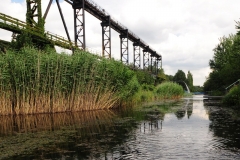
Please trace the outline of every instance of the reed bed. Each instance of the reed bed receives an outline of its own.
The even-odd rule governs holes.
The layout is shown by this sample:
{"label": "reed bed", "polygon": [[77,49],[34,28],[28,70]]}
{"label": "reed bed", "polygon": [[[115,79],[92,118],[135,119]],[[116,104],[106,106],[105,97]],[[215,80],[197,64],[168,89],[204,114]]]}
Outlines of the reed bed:
{"label": "reed bed", "polygon": [[22,114],[29,114],[48,113],[67,112],[89,110],[107,109],[116,107],[122,99],[128,97],[136,92],[138,87],[138,82],[134,76],[134,72],[119,62],[112,60],[103,59],[95,55],[81,51],[76,52],[74,55],[58,54],[54,51],[51,51],[47,53],[31,48],[24,48],[17,52],[13,51],[9,51],[4,55],[0,55],[0,115],[6,115],[13,114],[17,115]]}
{"label": "reed bed", "polygon": [[177,83],[171,82],[165,82],[157,86],[155,91],[156,95],[156,98],[159,99],[177,99],[181,98],[184,94],[184,90],[183,90],[182,86],[178,85]]}

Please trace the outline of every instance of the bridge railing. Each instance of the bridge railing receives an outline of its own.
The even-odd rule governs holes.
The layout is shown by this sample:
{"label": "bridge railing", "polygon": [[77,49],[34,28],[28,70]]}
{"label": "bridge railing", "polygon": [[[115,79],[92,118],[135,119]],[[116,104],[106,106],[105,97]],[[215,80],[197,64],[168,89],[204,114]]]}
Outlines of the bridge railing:
{"label": "bridge railing", "polygon": [[22,21],[15,18],[9,16],[2,13],[0,13],[0,22],[2,22],[2,23],[10,26],[11,27],[16,27],[20,29],[25,29],[26,27],[26,23]]}
{"label": "bridge railing", "polygon": [[[138,36],[133,32],[130,30],[125,26],[118,21],[113,17],[104,9],[102,7],[92,0],[85,0],[85,3],[86,1],[88,5],[96,11],[97,11],[98,15],[100,13],[101,15],[110,16],[111,18],[111,23],[113,23],[116,27],[117,25],[117,28],[121,30],[125,30],[128,29],[128,33],[133,37],[136,39],[140,39],[140,41],[144,46],[148,46],[146,42],[139,38],[139,36]],[[154,51],[150,46],[149,49],[150,51]],[[73,4],[73,0],[69,0],[72,2]],[[93,16],[95,16],[94,14]],[[99,18],[98,16],[97,18]]]}
{"label": "bridge railing", "polygon": [[[106,10],[102,8],[95,2],[91,0],[85,0],[93,6],[91,7],[93,7],[98,10],[98,11],[106,16],[110,16],[110,15]],[[111,20],[115,23],[119,25],[122,29],[127,29],[127,27],[122,24],[114,18],[111,16]],[[135,39],[139,39],[139,38],[135,33],[130,30],[128,30],[128,34],[129,33],[133,36],[137,38]]]}
{"label": "bridge railing", "polygon": [[87,2],[91,4],[94,8],[99,10],[99,12],[101,12],[106,16],[110,15],[106,10],[102,8],[95,2],[91,0],[86,0]]}
{"label": "bridge railing", "polygon": [[224,89],[226,90],[226,91],[230,89],[232,87],[238,83],[240,83],[240,79],[239,79]]}
{"label": "bridge railing", "polygon": [[[39,28],[35,27],[32,27],[26,24],[26,22],[20,20],[4,14],[2,13],[0,13],[0,23],[1,23],[7,28],[12,31],[14,30],[16,31],[17,29],[20,33],[23,30],[27,30],[25,31],[29,32],[34,35],[44,38],[46,38],[57,45],[61,46],[62,47],[70,49],[74,43],[72,42],[70,42],[65,38],[56,34],[54,34],[50,32],[49,31],[45,32]],[[44,34],[40,34],[43,32],[44,32]]]}

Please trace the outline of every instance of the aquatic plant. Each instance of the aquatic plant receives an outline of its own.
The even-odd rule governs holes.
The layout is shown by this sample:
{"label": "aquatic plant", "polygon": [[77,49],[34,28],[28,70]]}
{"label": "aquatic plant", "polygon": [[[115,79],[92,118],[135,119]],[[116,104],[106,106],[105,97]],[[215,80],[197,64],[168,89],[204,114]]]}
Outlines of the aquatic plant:
{"label": "aquatic plant", "polygon": [[51,113],[71,111],[106,109],[116,107],[120,101],[128,98],[138,91],[139,85],[134,73],[128,67],[117,61],[104,59],[95,55],[82,51],[76,51],[74,55],[58,54],[54,50],[46,52],[40,51],[33,48],[24,48],[18,52],[14,51],[9,51],[4,55],[0,55],[0,115],[7,114],[22,114],[45,113]]}

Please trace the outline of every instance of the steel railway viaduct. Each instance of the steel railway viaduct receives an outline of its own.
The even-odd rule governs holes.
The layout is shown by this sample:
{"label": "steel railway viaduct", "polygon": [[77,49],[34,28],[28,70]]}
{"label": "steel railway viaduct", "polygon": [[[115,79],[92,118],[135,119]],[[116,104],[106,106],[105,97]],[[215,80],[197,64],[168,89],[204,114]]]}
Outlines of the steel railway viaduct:
{"label": "steel railway viaduct", "polygon": [[76,47],[83,50],[86,50],[86,43],[85,36],[86,38],[85,27],[85,11],[86,11],[101,21],[102,33],[102,56],[106,58],[111,58],[111,29],[113,29],[119,33],[120,43],[120,54],[122,63],[129,65],[129,59],[128,42],[129,40],[133,42],[133,60],[135,69],[141,69],[141,48],[142,50],[143,69],[146,69],[150,71],[154,74],[157,74],[158,70],[162,67],[162,56],[155,51],[145,42],[141,39],[135,34],[126,27],[120,23],[110,16],[111,15],[94,2],[91,0],[65,0],[68,4],[72,6],[73,11],[74,23],[74,41],[72,42],[69,35],[67,26],[60,5],[59,0],[56,1],[58,8],[68,40],[60,36],[44,31],[44,23],[51,6],[54,0],[50,0],[46,10],[42,17],[42,13],[41,0],[26,0],[27,8],[26,18],[26,22],[24,22],[4,14],[0,12],[0,28],[13,32],[13,35],[20,34],[25,30],[29,32],[36,37],[46,39],[55,45],[59,46],[63,48],[74,50]]}

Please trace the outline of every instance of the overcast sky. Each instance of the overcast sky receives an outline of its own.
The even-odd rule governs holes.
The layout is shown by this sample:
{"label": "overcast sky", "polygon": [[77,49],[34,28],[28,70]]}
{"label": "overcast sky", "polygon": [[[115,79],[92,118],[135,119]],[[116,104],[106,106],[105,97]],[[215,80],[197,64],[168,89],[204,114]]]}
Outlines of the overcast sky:
{"label": "overcast sky", "polygon": [[[227,36],[232,33],[236,34],[235,25],[235,21],[238,21],[240,17],[240,0],[147,0],[93,0],[100,6],[108,12],[113,17],[132,31],[148,44],[153,49],[163,56],[163,66],[165,74],[174,75],[178,70],[182,70],[187,74],[188,70],[193,74],[194,84],[202,86],[210,71],[208,64],[209,60],[213,57],[213,48],[218,44],[220,36]],[[88,47],[95,51],[100,53],[102,44],[101,39],[101,30],[100,21],[89,14],[86,14],[86,42]],[[0,0],[0,12],[25,21],[26,7],[25,0]],[[53,33],[66,37],[66,34],[55,2],[51,7],[46,20],[45,29]],[[67,3],[61,0],[61,5],[70,34],[73,41],[73,11],[71,6]],[[116,59],[120,59],[120,41],[118,33],[112,30],[112,54]],[[11,40],[11,33],[0,29],[0,39]],[[129,41],[130,62],[133,58],[133,51],[132,42]],[[44,13],[49,0],[42,0],[42,9]]]}

